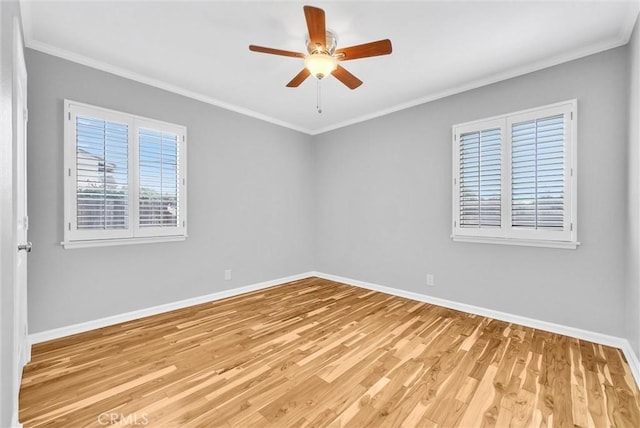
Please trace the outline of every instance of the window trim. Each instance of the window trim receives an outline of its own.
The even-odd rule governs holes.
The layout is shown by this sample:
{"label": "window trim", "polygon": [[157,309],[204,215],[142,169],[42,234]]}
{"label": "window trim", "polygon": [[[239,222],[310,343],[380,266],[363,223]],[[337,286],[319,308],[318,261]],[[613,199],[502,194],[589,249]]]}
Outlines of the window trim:
{"label": "window trim", "polygon": [[[452,129],[452,231],[451,238],[456,242],[468,242],[575,249],[580,243],[577,238],[577,99],[561,102],[491,117],[454,125]],[[569,116],[565,130],[565,169],[564,194],[570,196],[564,200],[564,229],[561,233],[541,230],[522,230],[511,226],[511,124],[561,113]],[[499,123],[502,137],[501,224],[500,229],[464,228],[459,227],[460,208],[459,204],[460,188],[459,178],[460,170],[460,134],[484,129],[495,128]]]}
{"label": "window trim", "polygon": [[[179,125],[65,99],[64,104],[64,216],[64,240],[60,243],[65,249],[146,243],[184,241],[187,237],[187,186],[186,171],[187,148],[186,127]],[[96,116],[100,119],[126,124],[128,128],[128,155],[129,165],[127,169],[128,191],[128,228],[120,230],[77,230],[77,202],[76,163],[77,159],[75,118],[79,115]],[[174,133],[178,135],[179,154],[182,159],[178,163],[178,172],[180,183],[180,211],[179,222],[183,223],[174,228],[139,228],[139,128],[141,128]]]}

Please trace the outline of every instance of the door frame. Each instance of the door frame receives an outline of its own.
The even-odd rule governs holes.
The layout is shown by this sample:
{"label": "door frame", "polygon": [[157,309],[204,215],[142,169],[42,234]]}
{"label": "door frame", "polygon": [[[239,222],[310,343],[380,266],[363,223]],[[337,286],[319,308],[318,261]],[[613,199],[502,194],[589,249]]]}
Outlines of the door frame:
{"label": "door frame", "polygon": [[[18,229],[18,224],[25,231],[24,241],[16,234],[17,245],[24,244],[28,241],[27,236],[28,225],[27,206],[27,128],[27,97],[28,83],[22,36],[18,20],[14,17],[13,80],[13,93],[14,133],[16,161],[15,166],[15,178],[14,213],[16,213],[14,228]],[[15,264],[16,271],[14,275],[14,341],[17,354],[15,357],[18,364],[20,375],[18,390],[20,386],[22,369],[31,359],[30,347],[28,341],[26,293],[27,289],[27,252],[18,252]],[[18,271],[22,256],[25,271],[23,279]],[[24,190],[24,194],[20,195],[20,190]],[[18,204],[23,204],[22,208]]]}

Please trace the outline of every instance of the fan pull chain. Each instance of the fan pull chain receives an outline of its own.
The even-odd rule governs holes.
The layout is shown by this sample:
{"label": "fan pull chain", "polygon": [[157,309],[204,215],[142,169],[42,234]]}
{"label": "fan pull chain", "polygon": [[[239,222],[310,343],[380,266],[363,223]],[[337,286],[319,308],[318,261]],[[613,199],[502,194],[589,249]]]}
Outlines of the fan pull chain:
{"label": "fan pull chain", "polygon": [[317,104],[316,109],[317,107],[317,111],[320,115],[322,113],[321,96],[321,88],[320,79],[317,79]]}

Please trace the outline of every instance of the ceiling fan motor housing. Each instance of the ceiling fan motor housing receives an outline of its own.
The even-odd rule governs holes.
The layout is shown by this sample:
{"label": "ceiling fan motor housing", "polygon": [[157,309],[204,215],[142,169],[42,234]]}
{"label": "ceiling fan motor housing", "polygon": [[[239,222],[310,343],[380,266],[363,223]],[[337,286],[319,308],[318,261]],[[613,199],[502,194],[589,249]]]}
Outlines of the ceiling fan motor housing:
{"label": "ceiling fan motor housing", "polygon": [[334,32],[326,29],[326,47],[323,52],[322,47],[318,45],[314,45],[311,43],[309,35],[306,36],[306,47],[309,54],[324,53],[329,55],[333,55],[337,46],[337,37]]}

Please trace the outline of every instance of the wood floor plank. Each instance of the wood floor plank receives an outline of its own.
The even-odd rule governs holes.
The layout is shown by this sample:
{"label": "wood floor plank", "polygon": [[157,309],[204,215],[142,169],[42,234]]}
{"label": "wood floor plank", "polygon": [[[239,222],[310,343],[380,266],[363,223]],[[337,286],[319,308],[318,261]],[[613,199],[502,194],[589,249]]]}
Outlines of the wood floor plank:
{"label": "wood floor plank", "polygon": [[247,294],[116,325],[33,346],[32,361],[25,367],[20,396],[20,419],[25,427],[98,427],[102,426],[203,427],[457,427],[464,428],[487,427],[640,427],[640,393],[622,352],[618,349],[317,278],[310,278]]}

